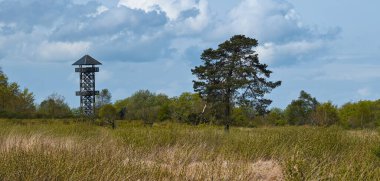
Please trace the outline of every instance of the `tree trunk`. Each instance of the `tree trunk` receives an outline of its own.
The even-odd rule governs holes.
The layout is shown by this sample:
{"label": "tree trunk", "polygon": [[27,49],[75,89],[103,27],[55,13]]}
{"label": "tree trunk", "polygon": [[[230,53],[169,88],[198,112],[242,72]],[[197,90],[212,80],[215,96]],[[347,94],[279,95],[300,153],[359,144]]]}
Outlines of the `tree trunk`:
{"label": "tree trunk", "polygon": [[226,124],[224,130],[226,133],[229,133],[229,126],[230,128],[229,124]]}
{"label": "tree trunk", "polygon": [[113,120],[112,123],[112,129],[116,129],[116,120]]}
{"label": "tree trunk", "polygon": [[225,121],[224,119],[225,125],[225,132],[229,132],[230,124],[230,119],[231,105],[229,100],[230,100],[229,96],[227,96],[228,100],[227,98],[225,105],[226,103],[225,108],[224,117]]}
{"label": "tree trunk", "polygon": [[[232,90],[230,85],[228,85],[225,102],[226,106],[225,113],[225,132],[229,132],[230,125],[230,121],[231,105],[231,97],[233,96],[232,94]],[[230,80],[233,74],[234,66],[234,64],[232,64],[232,67],[230,67],[227,79],[227,82],[231,82],[228,80]]]}

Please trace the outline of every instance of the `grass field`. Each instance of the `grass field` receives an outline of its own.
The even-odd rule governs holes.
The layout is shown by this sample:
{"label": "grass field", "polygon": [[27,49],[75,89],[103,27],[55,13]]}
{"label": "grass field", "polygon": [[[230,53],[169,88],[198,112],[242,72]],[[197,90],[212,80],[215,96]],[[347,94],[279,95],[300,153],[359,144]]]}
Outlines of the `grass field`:
{"label": "grass field", "polygon": [[75,123],[70,121],[38,120],[0,120],[0,180],[155,180],[380,180],[380,136],[376,130],[347,131],[337,127],[324,128],[310,127],[299,127],[247,128],[232,128],[229,134],[225,134],[222,127],[202,125],[197,127],[172,123],[164,123],[156,124],[152,127],[146,127],[140,122],[119,122],[119,127],[115,130],[85,123]]}

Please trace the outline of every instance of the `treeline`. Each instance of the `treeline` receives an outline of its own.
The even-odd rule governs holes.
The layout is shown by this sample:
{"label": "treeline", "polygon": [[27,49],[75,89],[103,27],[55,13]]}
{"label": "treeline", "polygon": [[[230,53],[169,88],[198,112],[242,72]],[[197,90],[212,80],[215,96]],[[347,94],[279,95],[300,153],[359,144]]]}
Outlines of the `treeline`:
{"label": "treeline", "polygon": [[[205,102],[197,95],[199,94],[184,93],[180,96],[171,98],[164,94],[156,94],[151,92],[147,90],[140,90],[135,93],[131,96],[127,98],[122,100],[116,101],[114,105],[120,115],[120,119],[131,120],[143,120],[146,124],[151,124],[156,121],[174,120],[182,123],[197,124],[203,121],[201,118],[204,105],[205,107]],[[212,122],[212,119],[208,119],[208,122]],[[210,118],[208,115],[205,117]]]}
{"label": "treeline", "polygon": [[4,72],[0,69],[0,118],[65,118],[72,117],[75,110],[71,110],[67,103],[65,102],[64,97],[57,94],[53,94],[47,98],[38,105],[36,105],[33,93],[26,89],[21,90],[19,85],[17,83],[8,81],[8,78]]}
{"label": "treeline", "polygon": [[1,69],[0,70],[0,117],[25,117],[29,116],[35,112],[36,108],[34,104],[34,97],[32,93],[27,89],[25,89],[21,90],[19,85],[18,84],[13,82],[9,82],[7,76],[3,73]]}
{"label": "treeline", "polygon": [[[305,91],[301,91],[299,97],[291,102],[285,109],[275,108],[270,109],[266,114],[261,115],[252,108],[242,107],[234,107],[232,111],[232,126],[253,127],[267,125],[273,126],[296,125],[326,126],[339,125],[348,128],[372,128],[380,125],[380,100],[374,101],[361,101],[354,103],[348,103],[340,107],[338,107],[330,102],[321,103]],[[118,113],[119,119],[130,120],[142,120],[149,124],[158,121],[170,120],[194,125],[203,123],[210,124],[223,124],[217,111],[212,112],[207,108],[207,104],[202,100],[198,94],[188,93],[184,93],[177,97],[170,98],[163,94],[156,94],[146,90],[140,90],[129,97],[115,102],[114,106]]]}
{"label": "treeline", "polygon": [[[300,125],[323,126],[339,125],[348,128],[372,128],[380,125],[380,100],[372,101],[362,101],[344,104],[343,106],[338,107],[330,102],[321,103],[314,97],[304,91],[301,91],[299,97],[291,102],[285,109],[273,108],[264,113],[255,111],[252,107],[244,107],[234,106],[231,112],[231,122],[233,126],[252,127],[267,125],[268,126]],[[196,93],[184,93],[177,97],[170,97],[164,94],[158,94],[145,90],[138,91],[129,97],[111,104],[111,94],[107,89],[103,89],[97,98],[96,112],[100,113],[102,107],[107,106],[106,110],[109,110],[110,106],[114,109],[115,118],[121,120],[142,120],[147,124],[164,121],[174,121],[194,125],[203,124],[223,125],[221,111],[216,108],[210,109],[210,106]],[[9,82],[7,77],[0,69],[0,118],[73,118],[81,116],[79,108],[75,108],[71,109],[65,101],[64,97],[57,94],[53,94],[49,96],[39,104],[35,104],[34,95],[27,89],[21,90],[19,85],[13,82]]]}
{"label": "treeline", "polygon": [[270,110],[269,114],[262,116],[261,118],[265,122],[274,125],[309,125],[324,126],[339,125],[348,128],[372,128],[380,125],[380,100],[372,101],[368,101],[368,100],[350,103],[347,103],[340,107],[338,107],[330,102],[319,103],[317,99],[304,91],[301,91],[298,99],[294,100],[283,110],[276,108]]}

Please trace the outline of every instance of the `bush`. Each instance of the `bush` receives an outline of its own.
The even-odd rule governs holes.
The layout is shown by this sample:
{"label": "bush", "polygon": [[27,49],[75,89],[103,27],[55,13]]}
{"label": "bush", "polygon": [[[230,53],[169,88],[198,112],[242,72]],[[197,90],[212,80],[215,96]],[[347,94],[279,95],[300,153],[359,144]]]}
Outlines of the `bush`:
{"label": "bush", "polygon": [[[283,121],[285,117],[284,115],[284,111],[282,109],[278,108],[272,108],[267,116],[266,115],[267,124],[276,125],[278,124],[276,122],[280,120]],[[286,123],[288,122],[286,121],[285,121]]]}
{"label": "bush", "polygon": [[348,128],[371,128],[375,127],[380,118],[380,102],[378,101],[360,101],[356,103],[348,103],[342,106],[339,111],[340,121],[341,125]]}
{"label": "bush", "polygon": [[201,116],[204,107],[206,103],[202,100],[199,94],[195,94],[187,92],[183,93],[178,97],[173,98],[172,101],[171,107],[172,111],[172,119],[182,122],[195,125],[199,123],[199,119],[198,118],[200,114]]}
{"label": "bush", "polygon": [[285,115],[288,122],[292,125],[298,125],[311,124],[312,122],[312,114],[316,109],[316,108],[319,104],[315,97],[313,97],[309,94],[304,91],[301,91],[298,99],[294,100],[289,104],[285,110]]}
{"label": "bush", "polygon": [[275,123],[276,126],[284,126],[288,124],[289,123],[285,120],[283,119],[279,119],[281,120],[276,120]]}
{"label": "bush", "polygon": [[325,103],[318,105],[315,111],[313,112],[312,117],[314,121],[315,124],[321,126],[329,126],[335,124],[339,122],[339,119],[337,107],[330,102],[326,102],[328,103]]}
{"label": "bush", "polygon": [[234,110],[233,108],[231,119],[232,117],[232,122],[234,126],[248,126],[248,125],[250,121],[244,109],[242,108],[235,108]]}
{"label": "bush", "polygon": [[140,90],[133,94],[132,96],[120,101],[116,101],[115,106],[117,108],[120,117],[124,117],[128,120],[143,120],[147,124],[153,124],[153,122],[158,120],[162,121],[169,118],[169,114],[170,114],[168,106],[170,102],[169,98],[163,94],[156,94],[151,92],[147,90]]}
{"label": "bush", "polygon": [[65,118],[72,117],[72,113],[70,108],[66,102],[64,97],[55,93],[51,95],[48,98],[41,102],[41,103],[38,108],[38,114],[45,118]]}
{"label": "bush", "polygon": [[113,129],[117,128],[116,127],[116,123],[115,123],[117,115],[117,111],[115,107],[113,105],[109,104],[102,106],[99,111],[99,115],[103,120],[106,124],[107,123],[111,124]]}

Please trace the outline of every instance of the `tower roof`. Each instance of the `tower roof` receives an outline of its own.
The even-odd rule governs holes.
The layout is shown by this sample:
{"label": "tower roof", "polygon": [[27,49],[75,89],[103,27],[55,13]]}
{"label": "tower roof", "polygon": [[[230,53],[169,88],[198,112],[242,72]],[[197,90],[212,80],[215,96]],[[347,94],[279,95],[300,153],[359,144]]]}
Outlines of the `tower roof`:
{"label": "tower roof", "polygon": [[86,55],[84,56],[73,64],[71,65],[102,65],[101,63],[92,57],[88,55]]}

